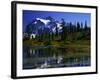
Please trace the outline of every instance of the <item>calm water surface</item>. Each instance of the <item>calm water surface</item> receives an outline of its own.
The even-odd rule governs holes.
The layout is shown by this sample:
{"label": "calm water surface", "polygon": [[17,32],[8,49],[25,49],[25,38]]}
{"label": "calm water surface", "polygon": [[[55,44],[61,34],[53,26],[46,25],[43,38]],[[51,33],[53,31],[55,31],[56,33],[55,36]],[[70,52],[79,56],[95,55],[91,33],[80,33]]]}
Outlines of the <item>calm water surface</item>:
{"label": "calm water surface", "polygon": [[87,53],[81,53],[83,52],[79,53],[80,52],[74,53],[70,53],[70,51],[64,48],[60,47],[61,48],[56,48],[49,46],[44,47],[42,46],[34,47],[24,46],[23,49],[23,69],[35,69],[40,68],[38,69],[50,68],[54,68],[69,67],[79,67],[86,66],[90,66],[91,60],[90,61],[90,56],[86,55],[82,55],[85,54],[89,54]]}

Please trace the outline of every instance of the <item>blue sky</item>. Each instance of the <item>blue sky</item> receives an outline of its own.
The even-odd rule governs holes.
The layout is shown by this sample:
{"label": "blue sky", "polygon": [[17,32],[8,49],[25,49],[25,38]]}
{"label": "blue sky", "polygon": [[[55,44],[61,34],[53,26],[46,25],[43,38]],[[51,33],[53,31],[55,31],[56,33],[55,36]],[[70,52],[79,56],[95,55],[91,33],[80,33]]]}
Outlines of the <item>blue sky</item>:
{"label": "blue sky", "polygon": [[81,24],[81,21],[84,25],[86,20],[87,21],[87,25],[90,26],[91,24],[91,14],[89,13],[82,13],[68,12],[58,12],[44,11],[35,11],[27,10],[23,10],[23,31],[25,31],[26,25],[31,22],[32,22],[33,19],[38,18],[45,18],[49,16],[50,16],[56,20],[59,21],[61,21],[62,17],[66,22],[73,22],[71,23],[80,22]]}

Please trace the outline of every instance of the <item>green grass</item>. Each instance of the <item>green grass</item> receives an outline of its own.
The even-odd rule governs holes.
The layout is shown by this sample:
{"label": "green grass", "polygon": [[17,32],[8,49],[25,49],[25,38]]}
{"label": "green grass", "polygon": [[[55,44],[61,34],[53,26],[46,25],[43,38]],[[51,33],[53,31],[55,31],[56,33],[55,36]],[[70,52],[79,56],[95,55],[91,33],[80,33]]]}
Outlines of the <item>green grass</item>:
{"label": "green grass", "polygon": [[60,47],[65,49],[66,50],[71,52],[69,53],[81,52],[79,53],[84,52],[90,53],[90,41],[88,40],[80,40],[71,42],[69,41],[64,41],[66,42],[61,41],[57,41],[45,42],[41,42],[34,40],[25,40],[27,41],[23,41],[24,46],[25,45],[32,46],[48,46],[48,45],[56,48],[60,48]]}

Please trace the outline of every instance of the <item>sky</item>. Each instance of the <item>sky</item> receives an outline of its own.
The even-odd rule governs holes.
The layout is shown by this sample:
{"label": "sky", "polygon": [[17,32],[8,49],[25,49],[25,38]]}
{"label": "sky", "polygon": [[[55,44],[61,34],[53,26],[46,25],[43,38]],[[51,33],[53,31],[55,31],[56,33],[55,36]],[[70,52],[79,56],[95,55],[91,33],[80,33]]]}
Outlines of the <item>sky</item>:
{"label": "sky", "polygon": [[45,18],[49,16],[50,16],[56,20],[57,21],[61,21],[62,17],[66,22],[72,22],[73,24],[77,22],[81,22],[80,23],[82,22],[84,25],[86,20],[87,21],[87,25],[90,26],[91,24],[91,14],[89,13],[82,13],[68,12],[58,12],[44,11],[37,11],[31,10],[33,11],[29,10],[23,10],[23,31],[25,31],[26,25],[30,23],[30,21],[31,23],[33,19],[38,18]]}

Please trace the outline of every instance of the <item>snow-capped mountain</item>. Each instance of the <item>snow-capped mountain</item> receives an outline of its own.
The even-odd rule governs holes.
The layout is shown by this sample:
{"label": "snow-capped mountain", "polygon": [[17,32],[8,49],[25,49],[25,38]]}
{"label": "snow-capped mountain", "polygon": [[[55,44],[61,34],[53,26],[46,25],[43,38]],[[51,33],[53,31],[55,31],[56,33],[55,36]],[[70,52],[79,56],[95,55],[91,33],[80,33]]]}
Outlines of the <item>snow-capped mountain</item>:
{"label": "snow-capped mountain", "polygon": [[36,18],[36,20],[40,20],[42,22],[46,25],[51,21],[49,20],[38,18]]}
{"label": "snow-capped mountain", "polygon": [[52,18],[50,17],[46,17],[48,18],[39,18],[33,19],[32,23],[30,25],[32,29],[32,33],[38,34],[47,33],[55,33],[56,31],[61,32],[62,27],[61,26],[60,22],[56,21]]}
{"label": "snow-capped mountain", "polygon": [[58,32],[61,32],[62,28],[60,23],[56,23],[57,26],[53,28],[52,29],[53,32],[56,32],[56,27],[58,30]]}

